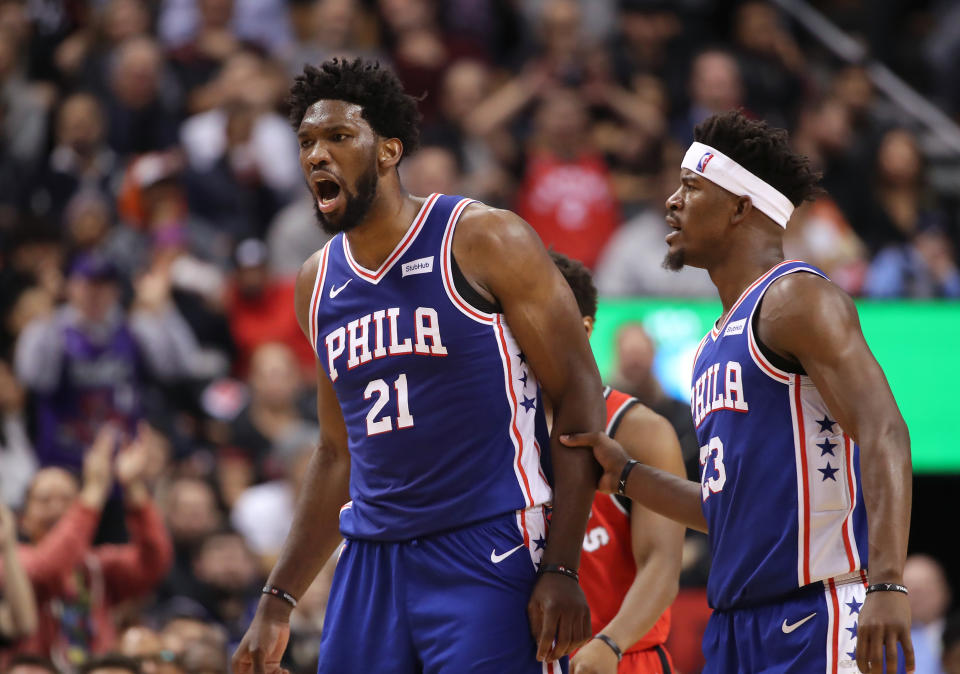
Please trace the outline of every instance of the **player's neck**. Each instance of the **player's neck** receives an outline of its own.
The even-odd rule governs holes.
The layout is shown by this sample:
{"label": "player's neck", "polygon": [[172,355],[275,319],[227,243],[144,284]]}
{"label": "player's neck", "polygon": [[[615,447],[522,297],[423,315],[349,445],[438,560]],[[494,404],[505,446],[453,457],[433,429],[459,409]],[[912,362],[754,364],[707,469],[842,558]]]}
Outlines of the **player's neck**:
{"label": "player's neck", "polygon": [[725,316],[740,297],[745,289],[774,266],[783,261],[784,257],[781,245],[742,247],[708,268],[710,276],[719,293]]}
{"label": "player's neck", "polygon": [[379,268],[407,232],[422,205],[424,199],[407,194],[403,189],[398,187],[397,189],[380,189],[366,217],[362,223],[346,233],[352,255],[356,262],[365,268],[373,270]]}

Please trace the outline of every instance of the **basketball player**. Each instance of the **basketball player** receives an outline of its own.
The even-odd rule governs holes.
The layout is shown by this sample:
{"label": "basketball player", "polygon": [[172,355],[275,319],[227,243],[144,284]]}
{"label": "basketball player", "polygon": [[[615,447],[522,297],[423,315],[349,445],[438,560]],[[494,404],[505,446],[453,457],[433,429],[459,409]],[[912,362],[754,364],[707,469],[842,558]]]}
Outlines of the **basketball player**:
{"label": "basketball player", "polygon": [[[571,674],[665,674],[672,671],[672,662],[664,646],[670,627],[670,605],[677,594],[682,558],[684,527],[621,496],[597,493],[594,499],[584,541],[581,562],[582,585],[590,607],[593,639],[576,652],[571,661]],[[664,418],[624,393],[604,387],[607,412],[606,434],[620,441],[633,458],[681,477],[685,472],[679,441],[671,424]],[[592,332],[597,312],[597,291],[589,271],[582,263],[552,251],[551,256],[573,291],[588,337]]]}
{"label": "basketball player", "polygon": [[724,312],[697,349],[690,406],[700,442],[701,484],[689,482],[659,469],[634,463],[615,441],[596,434],[563,439],[571,445],[591,444],[605,471],[599,488],[625,494],[655,511],[709,534],[712,558],[707,594],[714,611],[703,640],[708,672],[841,672],[857,666],[864,673],[913,668],[908,601],[902,582],[911,504],[911,470],[908,432],[883,373],[864,341],[853,302],[818,270],[802,262],[784,260],[781,237],[794,207],[815,194],[818,177],[790,147],[786,133],[733,111],[709,117],[695,129],[695,141],[682,160],[681,186],[666,202],[671,231],[665,265],[676,270],[687,264],[707,269],[720,294]]}
{"label": "basketball player", "polygon": [[[346,541],[335,572],[320,649],[319,674],[353,672],[566,672],[565,655],[590,637],[589,611],[576,572],[597,474],[591,455],[566,448],[547,434],[539,387],[556,402],[554,434],[603,428],[602,386],[571,292],[531,228],[514,214],[448,195],[408,196],[398,179],[397,164],[417,145],[417,101],[404,93],[396,77],[374,64],[336,60],[305,69],[291,88],[291,118],[297,129],[302,169],[317,206],[318,220],[334,237],[305,263],[297,280],[296,312],[318,356],[318,408],[322,442],[311,462],[293,524],[250,627],[234,657],[235,672],[277,672],[289,633],[288,613],[343,536]],[[548,537],[547,505],[553,503]]]}

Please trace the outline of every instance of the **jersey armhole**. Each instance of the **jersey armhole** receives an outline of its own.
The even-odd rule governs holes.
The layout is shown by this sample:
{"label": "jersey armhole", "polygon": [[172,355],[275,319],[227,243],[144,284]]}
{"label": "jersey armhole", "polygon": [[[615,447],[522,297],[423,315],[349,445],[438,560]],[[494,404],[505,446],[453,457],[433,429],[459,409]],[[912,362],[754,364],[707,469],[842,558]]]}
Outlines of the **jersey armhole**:
{"label": "jersey armhole", "polygon": [[460,268],[452,249],[451,248],[450,255],[451,269],[455,287],[461,298],[474,308],[482,312],[493,314],[503,313],[499,303],[492,302],[481,295],[470,283],[465,276]]}
{"label": "jersey armhole", "polygon": [[311,346],[316,356],[319,357],[318,334],[318,315],[319,305],[322,295],[327,267],[328,255],[330,247],[329,240],[322,249],[309,306],[308,325],[309,329]]}

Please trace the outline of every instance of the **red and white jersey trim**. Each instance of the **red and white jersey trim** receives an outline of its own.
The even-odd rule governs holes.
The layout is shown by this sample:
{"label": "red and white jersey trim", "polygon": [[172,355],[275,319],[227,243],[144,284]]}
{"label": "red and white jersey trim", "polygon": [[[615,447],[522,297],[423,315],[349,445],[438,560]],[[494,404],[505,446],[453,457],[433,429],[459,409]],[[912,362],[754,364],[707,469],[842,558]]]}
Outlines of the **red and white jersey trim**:
{"label": "red and white jersey trim", "polygon": [[346,262],[352,271],[360,278],[375,285],[381,281],[403,255],[416,238],[434,205],[441,195],[434,193],[425,200],[412,225],[377,270],[370,270],[363,267],[356,262],[352,255],[347,236],[342,236],[342,243]]}
{"label": "red and white jersey trim", "polygon": [[819,419],[831,420],[826,405],[811,380],[793,374],[789,386],[796,458],[798,498],[798,558],[797,562],[798,584],[802,585],[856,571],[860,568],[860,556],[853,528],[853,512],[856,506],[858,488],[854,466],[854,444],[834,420],[828,430],[821,430]]}
{"label": "red and white jersey trim", "polygon": [[318,314],[317,310],[323,290],[326,275],[329,246],[329,241],[321,250],[320,260],[311,296],[310,305],[310,311],[308,319],[309,336],[312,349],[319,357],[318,350],[318,335],[317,318]]}
{"label": "red and white jersey trim", "polygon": [[731,316],[735,314],[740,305],[752,291],[778,269],[783,266],[795,262],[799,260],[786,260],[773,267],[757,279],[744,290],[736,301],[726,313],[723,321],[719,326],[715,323],[709,334],[715,341],[721,335],[727,324]]}
{"label": "red and white jersey trim", "polygon": [[[494,324],[503,369],[504,381],[511,417],[509,433],[515,449],[514,462],[514,471],[528,507],[544,504],[552,501],[552,489],[540,469],[540,454],[536,441],[536,410],[522,406],[532,400],[539,404],[537,393],[539,389],[538,382],[531,368],[526,365],[521,349],[501,315],[497,315]],[[525,381],[519,377],[523,368],[526,375]]]}

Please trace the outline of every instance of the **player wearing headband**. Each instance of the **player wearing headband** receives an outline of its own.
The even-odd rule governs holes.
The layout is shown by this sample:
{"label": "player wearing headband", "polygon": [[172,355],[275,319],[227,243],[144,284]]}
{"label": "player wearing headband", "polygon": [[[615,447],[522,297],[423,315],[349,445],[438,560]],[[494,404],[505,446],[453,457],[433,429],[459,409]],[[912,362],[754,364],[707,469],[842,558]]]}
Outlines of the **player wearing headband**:
{"label": "player wearing headband", "polygon": [[902,581],[911,507],[909,434],[883,373],[864,340],[853,301],[818,270],[804,262],[784,260],[782,238],[794,207],[816,195],[819,176],[790,148],[786,132],[731,112],[710,117],[695,129],[695,141],[682,160],[681,186],[666,202],[670,232],[665,265],[674,270],[686,265],[707,269],[718,290],[724,311],[698,347],[692,379],[691,410],[700,443],[701,484],[629,460],[618,443],[598,433],[564,438],[569,445],[591,445],[604,470],[600,490],[623,493],[647,507],[709,534],[712,562],[707,592],[713,612],[703,642],[708,672],[843,672],[858,666],[861,672],[912,670],[914,661],[909,632],[909,609]]}

